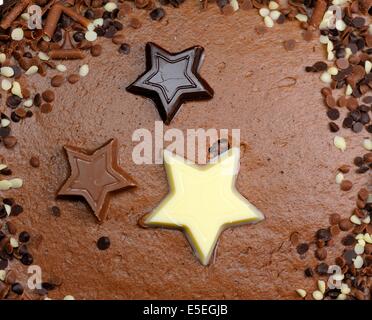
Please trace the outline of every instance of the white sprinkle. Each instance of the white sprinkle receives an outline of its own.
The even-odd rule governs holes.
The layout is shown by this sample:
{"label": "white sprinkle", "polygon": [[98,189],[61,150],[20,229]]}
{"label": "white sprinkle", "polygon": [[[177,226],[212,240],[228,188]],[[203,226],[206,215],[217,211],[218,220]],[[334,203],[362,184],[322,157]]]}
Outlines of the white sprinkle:
{"label": "white sprinkle", "polygon": [[67,71],[67,67],[66,66],[62,64],[58,64],[56,67],[57,70],[61,72],[66,72]]}
{"label": "white sprinkle", "polygon": [[319,39],[320,43],[323,44],[328,44],[329,40],[328,36],[324,35],[321,35]]}
{"label": "white sprinkle", "polygon": [[117,7],[116,3],[112,2],[109,2],[105,4],[104,9],[108,12],[112,12],[117,9]]}
{"label": "white sprinkle", "polygon": [[295,17],[298,21],[303,22],[307,22],[308,20],[308,19],[307,15],[301,14],[297,14]]}
{"label": "white sprinkle", "polygon": [[23,104],[26,108],[30,108],[33,104],[33,100],[34,99],[30,98],[26,100],[25,100]]}
{"label": "white sprinkle", "polygon": [[350,96],[353,92],[353,90],[350,84],[348,84],[345,91],[345,95]]}
{"label": "white sprinkle", "polygon": [[271,19],[275,21],[278,20],[279,16],[280,18],[281,13],[279,11],[275,10],[273,11],[271,11],[270,14]]}
{"label": "white sprinkle", "polygon": [[20,84],[18,83],[20,82],[14,81],[12,87],[11,91],[13,95],[15,95],[21,98],[21,99],[23,98]]}
{"label": "white sprinkle", "polygon": [[10,239],[10,243],[13,248],[17,248],[19,247],[19,243],[18,242],[15,238],[11,237]]}
{"label": "white sprinkle", "polygon": [[335,24],[337,30],[340,31],[344,31],[346,28],[346,23],[342,20],[337,20]]}
{"label": "white sprinkle", "polygon": [[15,41],[21,41],[23,39],[24,35],[23,29],[21,28],[16,28],[12,30],[11,34],[11,38]]}
{"label": "white sprinkle", "polygon": [[94,27],[99,26],[103,26],[104,22],[104,19],[102,18],[98,18],[94,20],[93,23]]}
{"label": "white sprinkle", "polygon": [[336,176],[336,180],[335,178],[336,184],[342,184],[340,183],[344,180],[344,176],[343,173],[339,172]]}
{"label": "white sprinkle", "polygon": [[340,136],[335,136],[334,139],[334,143],[335,147],[341,150],[341,151],[345,151],[346,149],[346,142],[344,138]]}
{"label": "white sprinkle", "polygon": [[325,281],[321,280],[318,280],[318,288],[321,293],[324,294],[326,290],[326,285]]}
{"label": "white sprinkle", "polygon": [[10,120],[5,118],[3,119],[1,119],[1,126],[4,127],[8,127],[10,124]]}
{"label": "white sprinkle", "polygon": [[270,12],[271,11],[267,8],[264,7],[260,9],[259,12],[260,16],[264,17],[269,16]]}
{"label": "white sprinkle", "polygon": [[341,293],[341,294],[338,295],[336,299],[337,300],[346,300],[347,298],[347,296],[346,295]]}
{"label": "white sprinkle", "polygon": [[6,271],[4,270],[0,270],[0,281],[4,281],[6,277]]}
{"label": "white sprinkle", "polygon": [[332,82],[332,78],[330,74],[327,72],[323,72],[320,77],[320,80],[325,83],[328,84],[330,84]]}
{"label": "white sprinkle", "polygon": [[87,31],[85,34],[85,39],[88,41],[92,42],[96,40],[97,38],[97,33],[94,31]]}
{"label": "white sprinkle", "polygon": [[64,300],[75,300],[75,298],[71,295],[66,295],[64,298]]}
{"label": "white sprinkle", "polygon": [[323,293],[320,291],[317,290],[313,292],[312,295],[315,300],[322,300],[323,298]]}
{"label": "white sprinkle", "polygon": [[355,215],[353,215],[350,217],[350,221],[355,224],[357,225],[361,225],[362,222],[361,222],[360,218]]}
{"label": "white sprinkle", "polygon": [[366,150],[371,151],[372,149],[372,140],[368,138],[365,138],[363,141],[363,146]]}
{"label": "white sprinkle", "polygon": [[364,246],[358,243],[358,244],[355,245],[354,250],[356,254],[360,255],[364,253]]}
{"label": "white sprinkle", "polygon": [[305,298],[307,294],[307,292],[305,290],[301,289],[297,289],[296,291],[298,295],[302,298]]}
{"label": "white sprinkle", "polygon": [[81,66],[79,71],[79,75],[82,77],[84,77],[88,75],[89,71],[89,66],[86,64],[85,64]]}
{"label": "white sprinkle", "polygon": [[9,216],[11,212],[11,206],[6,204],[4,204],[4,207],[7,214]]}
{"label": "white sprinkle", "polygon": [[363,223],[368,224],[371,222],[371,218],[368,214],[368,216],[362,220]]}
{"label": "white sprinkle", "polygon": [[1,67],[0,71],[1,75],[5,76],[3,77],[7,77],[9,78],[14,76],[14,72],[13,68],[6,66],[5,67]]}
{"label": "white sprinkle", "polygon": [[356,269],[359,269],[363,266],[364,262],[363,258],[361,256],[357,256],[354,260],[353,258],[354,265]]}
{"label": "white sprinkle", "polygon": [[347,284],[346,283],[342,283],[341,286],[341,293],[345,295],[349,294],[351,291],[351,290]]}
{"label": "white sprinkle", "polygon": [[34,65],[35,66],[31,66],[25,73],[27,75],[32,75],[37,73],[38,71],[38,67]]}
{"label": "white sprinkle", "polygon": [[23,180],[18,178],[16,178],[9,180],[9,181],[11,185],[11,188],[21,188],[23,184]]}
{"label": "white sprinkle", "polygon": [[367,60],[365,63],[365,70],[367,74],[371,72],[372,68],[372,64],[371,62]]}
{"label": "white sprinkle", "polygon": [[371,244],[372,242],[372,238],[370,234],[366,233],[364,236],[364,241],[367,243]]}
{"label": "white sprinkle", "polygon": [[274,1],[270,1],[268,6],[270,10],[277,10],[279,8],[279,4],[278,3]]}
{"label": "white sprinkle", "polygon": [[0,53],[0,63],[4,63],[6,60],[6,55],[4,53]]}
{"label": "white sprinkle", "polygon": [[271,28],[274,26],[274,21],[269,17],[271,16],[265,16],[264,18],[264,22],[266,26],[266,27]]}
{"label": "white sprinkle", "polygon": [[338,69],[335,67],[332,67],[328,68],[327,72],[331,75],[337,75],[338,73]]}
{"label": "white sprinkle", "polygon": [[40,60],[44,61],[48,61],[49,60],[49,56],[45,53],[43,52],[39,52],[38,56]]}
{"label": "white sprinkle", "polygon": [[0,190],[2,191],[6,191],[10,189],[12,185],[11,184],[8,180],[1,180],[0,183]]}
{"label": "white sprinkle", "polygon": [[12,86],[11,82],[7,79],[3,79],[1,83],[1,88],[5,91],[6,91],[10,90]]}

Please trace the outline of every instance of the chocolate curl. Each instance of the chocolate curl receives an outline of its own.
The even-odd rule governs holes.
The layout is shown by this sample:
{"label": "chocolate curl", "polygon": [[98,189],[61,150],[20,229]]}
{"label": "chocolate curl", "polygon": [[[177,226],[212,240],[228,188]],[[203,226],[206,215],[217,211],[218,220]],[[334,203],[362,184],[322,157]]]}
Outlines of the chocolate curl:
{"label": "chocolate curl", "polygon": [[61,5],[63,8],[63,12],[68,16],[86,28],[91,24],[91,21],[78,13],[71,8],[69,7],[65,7]]}
{"label": "chocolate curl", "polygon": [[23,0],[13,7],[13,8],[4,18],[1,22],[0,25],[1,28],[5,30],[9,28],[11,25],[13,23],[29,4],[30,2],[30,0]]}
{"label": "chocolate curl", "polygon": [[63,7],[57,4],[51,8],[46,21],[44,29],[44,34],[50,39],[52,38],[57,27],[58,21],[62,13],[62,11]]}
{"label": "chocolate curl", "polygon": [[327,9],[328,4],[327,1],[323,0],[318,0],[315,5],[309,24],[315,27],[319,27],[320,24],[323,19],[325,13]]}
{"label": "chocolate curl", "polygon": [[49,52],[49,56],[51,59],[58,60],[66,60],[83,59],[85,56],[83,52],[79,49],[54,49]]}

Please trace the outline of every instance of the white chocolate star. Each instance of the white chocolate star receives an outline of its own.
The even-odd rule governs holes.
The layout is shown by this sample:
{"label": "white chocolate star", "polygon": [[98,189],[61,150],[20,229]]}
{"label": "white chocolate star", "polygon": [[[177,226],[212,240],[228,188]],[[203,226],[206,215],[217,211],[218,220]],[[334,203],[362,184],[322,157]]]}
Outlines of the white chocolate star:
{"label": "white chocolate star", "polygon": [[192,163],[166,150],[164,152],[164,161],[170,187],[170,192],[160,204],[145,220],[145,224],[149,226],[159,227],[159,226],[183,229],[197,256],[203,265],[208,265],[220,234],[225,229],[234,225],[256,222],[264,219],[263,214],[238,192],[234,186],[239,169],[240,148],[232,148],[218,158],[212,160],[208,165],[200,166]]}

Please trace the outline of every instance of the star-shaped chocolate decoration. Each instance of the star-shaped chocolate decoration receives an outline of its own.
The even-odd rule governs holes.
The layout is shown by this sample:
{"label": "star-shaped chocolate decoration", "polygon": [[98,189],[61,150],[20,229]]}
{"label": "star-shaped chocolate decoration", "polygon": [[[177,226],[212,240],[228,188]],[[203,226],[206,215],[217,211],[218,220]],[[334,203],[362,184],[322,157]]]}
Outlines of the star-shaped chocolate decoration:
{"label": "star-shaped chocolate decoration", "polygon": [[153,100],[163,121],[167,124],[169,124],[183,103],[189,100],[195,100],[208,99],[212,98],[214,93],[212,88],[202,79],[198,73],[204,57],[204,49],[199,46],[192,47],[181,52],[173,54],[150,42],[146,44],[146,71],[134,82],[126,88],[128,92],[147,97]]}
{"label": "star-shaped chocolate decoration", "polygon": [[82,149],[68,146],[63,146],[66,151],[71,169],[71,173],[69,177],[58,193],[59,196],[82,196],[88,202],[99,222],[103,222],[106,218],[109,205],[110,194],[115,191],[122,189],[127,189],[135,186],[134,180],[118,165],[118,144],[116,139],[112,139],[98,149],[92,152],[88,152]]}

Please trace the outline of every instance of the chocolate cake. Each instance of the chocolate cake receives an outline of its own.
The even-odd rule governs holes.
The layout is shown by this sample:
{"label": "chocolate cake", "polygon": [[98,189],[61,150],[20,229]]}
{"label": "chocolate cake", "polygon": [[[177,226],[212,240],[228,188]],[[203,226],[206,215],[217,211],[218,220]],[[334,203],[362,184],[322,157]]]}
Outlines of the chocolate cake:
{"label": "chocolate cake", "polygon": [[[193,1],[169,0],[108,1],[104,0],[5,0],[0,23],[1,102],[0,227],[0,299],[351,299],[370,300],[372,296],[372,177],[371,113],[372,97],[372,28],[369,24],[372,2],[368,0],[292,0],[288,1],[244,0]],[[138,164],[132,155],[139,142],[135,137],[137,130],[146,130],[154,140],[163,138],[156,129],[164,120],[162,130],[177,129],[187,136],[187,129],[240,129],[239,141],[233,137],[209,141],[206,153],[209,160],[219,154],[223,160],[240,149],[240,170],[230,176],[235,185],[222,186],[221,199],[200,197],[201,215],[218,205],[231,190],[240,201],[257,209],[256,224],[242,224],[253,220],[234,218],[215,232],[210,256],[203,258],[196,238],[188,224],[175,221],[173,226],[159,219],[154,228],[154,213],[168,196],[181,191],[172,189],[173,168],[165,170],[166,164],[153,162]],[[158,151],[153,145],[150,158],[155,159]],[[189,154],[176,152],[179,158],[189,158]],[[198,208],[199,201],[188,203]],[[205,221],[199,227],[209,227]]]}

